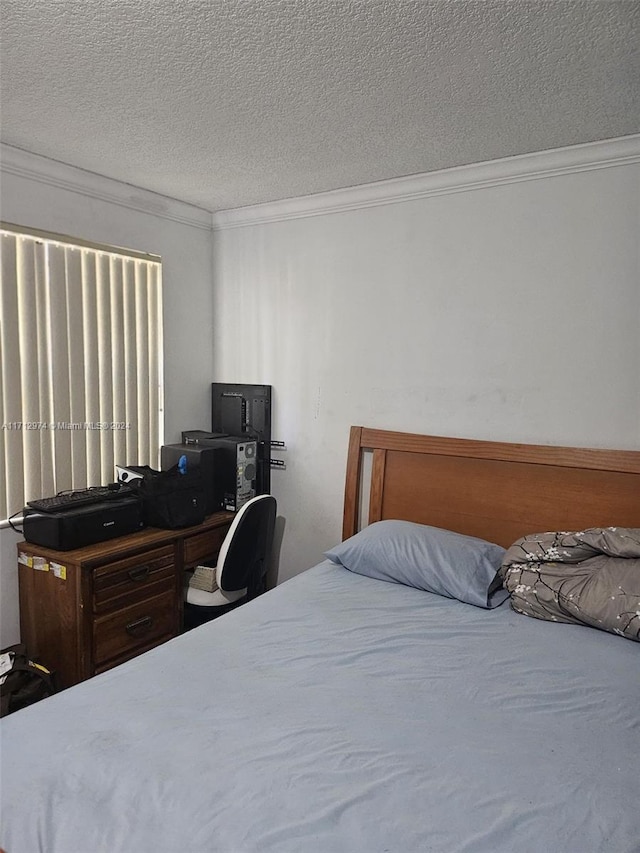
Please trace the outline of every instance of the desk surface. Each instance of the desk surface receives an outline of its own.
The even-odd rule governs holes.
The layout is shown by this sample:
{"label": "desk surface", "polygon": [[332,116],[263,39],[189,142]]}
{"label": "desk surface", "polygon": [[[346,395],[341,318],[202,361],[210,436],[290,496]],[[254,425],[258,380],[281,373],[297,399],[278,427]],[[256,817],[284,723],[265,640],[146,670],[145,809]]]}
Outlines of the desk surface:
{"label": "desk surface", "polygon": [[18,544],[18,550],[27,553],[36,553],[44,557],[64,562],[80,564],[84,566],[92,566],[105,560],[113,560],[124,554],[129,554],[148,550],[154,547],[184,539],[230,523],[236,515],[231,512],[222,511],[210,515],[201,524],[179,529],[162,529],[149,527],[140,531],[73,550],[60,551],[23,541]]}

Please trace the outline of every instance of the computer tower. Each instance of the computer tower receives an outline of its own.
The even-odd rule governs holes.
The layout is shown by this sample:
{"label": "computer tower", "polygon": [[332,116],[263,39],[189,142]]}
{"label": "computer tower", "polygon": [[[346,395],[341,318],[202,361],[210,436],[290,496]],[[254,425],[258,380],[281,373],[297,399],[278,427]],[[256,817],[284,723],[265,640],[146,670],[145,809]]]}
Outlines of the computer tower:
{"label": "computer tower", "polygon": [[221,383],[212,383],[212,432],[244,437],[249,440],[255,439],[257,443],[257,472],[255,488],[257,494],[269,494],[271,489],[271,432],[272,410],[272,386],[255,384]]}
{"label": "computer tower", "polygon": [[227,436],[213,439],[209,445],[221,451],[217,470],[222,475],[224,508],[231,511],[237,511],[252,498],[256,496],[257,459],[257,441],[240,437]]}
{"label": "computer tower", "polygon": [[163,471],[169,470],[179,463],[181,457],[185,456],[187,471],[196,468],[200,470],[205,492],[205,514],[209,515],[225,508],[225,487],[229,478],[225,473],[226,463],[224,449],[209,446],[188,444],[175,444],[161,446],[161,467]]}
{"label": "computer tower", "polygon": [[207,514],[224,509],[231,511],[237,511],[249,500],[256,495],[257,455],[257,442],[240,437],[225,436],[208,439],[206,444],[180,444],[163,446],[161,450],[161,468],[167,470],[177,464],[182,456],[186,456],[187,466],[199,467],[203,477],[207,499]]}

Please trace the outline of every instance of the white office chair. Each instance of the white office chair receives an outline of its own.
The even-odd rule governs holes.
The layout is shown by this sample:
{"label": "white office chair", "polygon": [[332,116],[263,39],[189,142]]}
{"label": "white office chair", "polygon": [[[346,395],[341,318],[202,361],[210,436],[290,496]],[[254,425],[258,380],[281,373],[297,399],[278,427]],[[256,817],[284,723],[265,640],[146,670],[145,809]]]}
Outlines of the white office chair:
{"label": "white office chair", "polygon": [[243,505],[236,515],[222,544],[216,566],[209,570],[216,573],[213,591],[209,592],[194,585],[199,572],[197,568],[194,578],[186,588],[184,622],[185,630],[201,624],[254,597],[264,591],[266,574],[273,544],[277,503],[272,495],[259,495]]}

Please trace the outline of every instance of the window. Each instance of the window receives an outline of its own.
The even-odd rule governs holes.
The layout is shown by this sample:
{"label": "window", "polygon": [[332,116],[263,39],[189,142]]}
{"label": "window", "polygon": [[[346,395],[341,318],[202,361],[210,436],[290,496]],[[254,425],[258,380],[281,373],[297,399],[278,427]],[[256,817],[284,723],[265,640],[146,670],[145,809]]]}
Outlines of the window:
{"label": "window", "polygon": [[163,396],[161,262],[157,256],[75,242],[68,238],[0,223],[0,519],[21,510],[26,500],[53,495],[64,490],[113,482],[115,464],[147,464],[157,468],[163,433]]}

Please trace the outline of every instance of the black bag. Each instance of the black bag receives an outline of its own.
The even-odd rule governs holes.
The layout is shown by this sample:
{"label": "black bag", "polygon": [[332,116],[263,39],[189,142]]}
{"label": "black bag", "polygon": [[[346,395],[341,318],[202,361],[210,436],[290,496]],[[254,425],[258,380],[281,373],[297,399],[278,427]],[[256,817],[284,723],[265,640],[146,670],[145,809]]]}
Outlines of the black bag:
{"label": "black bag", "polygon": [[44,667],[29,660],[24,644],[17,644],[2,651],[1,654],[10,654],[12,658],[12,665],[10,670],[5,673],[4,680],[0,686],[0,718],[56,693],[55,674]]}
{"label": "black bag", "polygon": [[147,526],[170,529],[176,529],[199,524],[205,520],[206,497],[201,475],[199,469],[182,473],[177,465],[167,471],[157,471],[147,466],[137,466],[132,469],[141,474],[141,478],[132,480],[128,482],[142,501],[144,522]]}

